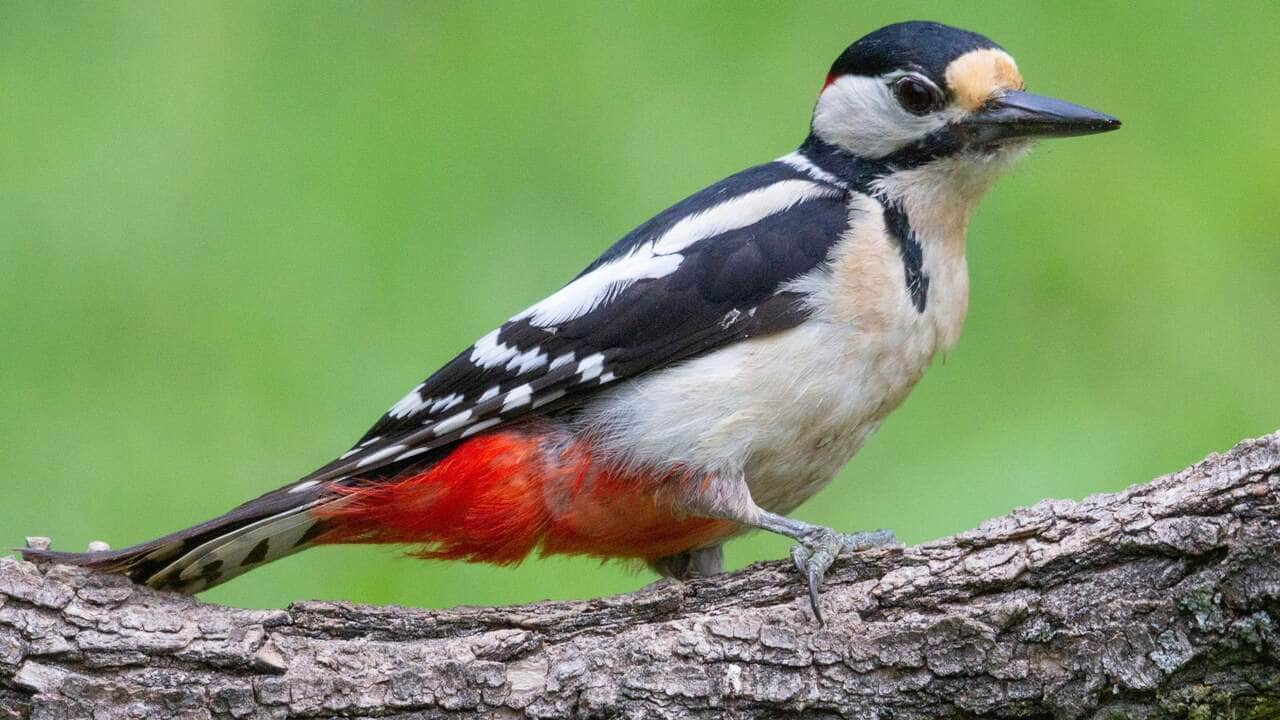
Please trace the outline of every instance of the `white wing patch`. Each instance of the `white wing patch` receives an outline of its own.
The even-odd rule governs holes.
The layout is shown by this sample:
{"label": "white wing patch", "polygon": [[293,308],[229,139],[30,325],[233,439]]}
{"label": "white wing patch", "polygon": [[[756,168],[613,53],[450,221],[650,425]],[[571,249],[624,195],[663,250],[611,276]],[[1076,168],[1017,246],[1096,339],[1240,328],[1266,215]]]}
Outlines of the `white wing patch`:
{"label": "white wing patch", "polygon": [[496,417],[473,424],[461,433],[460,437],[465,438],[488,429],[497,425],[503,421],[501,417]]}
{"label": "white wing patch", "polygon": [[407,417],[419,412],[429,404],[429,400],[422,398],[420,392],[424,385],[420,383],[390,408],[387,414],[392,417],[399,418]]}
{"label": "white wing patch", "polygon": [[402,444],[395,444],[380,449],[360,459],[356,467],[364,467],[381,459],[392,456],[406,449],[406,446]]}
{"label": "white wing patch", "polygon": [[818,180],[842,187],[847,187],[846,183],[836,176],[820,168],[798,150],[776,159],[776,161],[785,164]]}
{"label": "white wing patch", "polygon": [[463,427],[470,421],[473,415],[473,410],[465,410],[449,417],[435,424],[432,429],[433,433],[437,436],[443,435]]}
{"label": "white wing patch", "polygon": [[521,353],[519,347],[503,343],[498,340],[500,328],[487,334],[475,343],[469,358],[471,362],[482,368],[487,369],[503,366],[505,370],[519,374],[524,374],[548,364],[548,355],[542,348],[535,346]]}
{"label": "white wing patch", "polygon": [[[626,255],[600,266],[517,315],[512,320],[527,320],[534,326],[549,327],[578,318],[606,303],[637,281],[664,277],[677,270],[685,258],[680,253],[699,241],[754,224],[772,215],[785,211],[806,200],[837,195],[839,189],[804,180],[784,180],[727,199],[705,210],[683,217],[656,239],[639,245]],[[509,361],[517,350],[497,342],[497,333],[492,333],[476,344],[471,360],[492,367]]]}
{"label": "white wing patch", "polygon": [[534,347],[527,351],[516,355],[506,365],[507,370],[521,375],[543,366],[547,364],[548,357],[546,353],[542,351],[540,347]]}
{"label": "white wing patch", "polygon": [[506,395],[500,412],[505,413],[517,407],[530,403],[532,396],[532,388],[529,383],[525,383],[509,391]]}
{"label": "white wing patch", "polygon": [[470,357],[471,362],[484,368],[492,368],[505,364],[519,352],[518,348],[504,344],[498,341],[500,329],[495,329],[475,342]]}
{"label": "white wing patch", "polygon": [[433,414],[445,411],[457,405],[463,401],[464,397],[461,393],[453,393],[443,398],[436,400],[431,404],[430,411]]}
{"label": "white wing patch", "polygon": [[424,384],[419,384],[394,405],[390,409],[387,413],[389,417],[400,419],[410,417],[426,410],[433,415],[447,410],[459,404],[465,399],[463,394],[452,393],[442,398],[422,398],[421,393]]}
{"label": "white wing patch", "polygon": [[547,327],[571,320],[586,314],[618,294],[640,279],[663,277],[677,270],[683,259],[680,255],[655,256],[649,247],[642,246],[626,256],[603,265],[572,282],[560,290],[516,316],[512,320],[528,319],[534,326]]}
{"label": "white wing patch", "polygon": [[595,353],[579,362],[576,370],[581,376],[580,382],[584,382],[599,377],[602,371],[604,356],[600,353]]}
{"label": "white wing patch", "polygon": [[406,451],[395,458],[396,462],[419,455],[423,454],[429,451],[431,447],[423,446]]}
{"label": "white wing patch", "polygon": [[805,200],[838,194],[836,190],[804,180],[784,180],[731,198],[705,210],[685,217],[676,223],[653,244],[653,252],[660,255],[679,253],[698,241],[757,223],[770,215],[785,211]]}

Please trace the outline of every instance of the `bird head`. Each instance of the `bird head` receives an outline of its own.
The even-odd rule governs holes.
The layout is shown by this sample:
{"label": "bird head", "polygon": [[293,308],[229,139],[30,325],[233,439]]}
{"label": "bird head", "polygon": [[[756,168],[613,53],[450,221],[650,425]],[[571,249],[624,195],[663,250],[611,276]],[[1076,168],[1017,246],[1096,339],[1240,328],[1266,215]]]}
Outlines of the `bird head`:
{"label": "bird head", "polygon": [[814,112],[811,131],[817,138],[859,158],[880,161],[896,170],[919,167],[944,158],[951,169],[958,163],[997,169],[1019,156],[1037,139],[1096,133],[1116,129],[1121,123],[1115,118],[1069,102],[1024,91],[1024,81],[1013,58],[996,43],[979,34],[931,22],[912,21],[890,25],[865,36],[848,47],[832,65]]}

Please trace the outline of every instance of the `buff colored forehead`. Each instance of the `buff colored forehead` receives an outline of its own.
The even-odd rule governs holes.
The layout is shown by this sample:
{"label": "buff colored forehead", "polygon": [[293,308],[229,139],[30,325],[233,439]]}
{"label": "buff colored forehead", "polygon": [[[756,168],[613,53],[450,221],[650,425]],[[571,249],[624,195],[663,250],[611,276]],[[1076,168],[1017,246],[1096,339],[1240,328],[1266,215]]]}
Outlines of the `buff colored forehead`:
{"label": "buff colored forehead", "polygon": [[1024,87],[1023,79],[1012,57],[1002,50],[994,48],[982,48],[965,53],[950,63],[945,71],[945,82],[960,106],[974,112],[993,96],[1003,91],[1020,90]]}

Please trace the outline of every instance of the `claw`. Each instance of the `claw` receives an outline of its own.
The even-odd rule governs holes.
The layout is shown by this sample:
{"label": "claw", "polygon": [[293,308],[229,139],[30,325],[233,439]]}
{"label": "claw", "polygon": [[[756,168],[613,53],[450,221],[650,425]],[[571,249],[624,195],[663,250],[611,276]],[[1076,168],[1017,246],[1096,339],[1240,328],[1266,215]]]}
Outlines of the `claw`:
{"label": "claw", "polygon": [[850,534],[838,533],[829,529],[823,528],[791,548],[791,557],[798,570],[806,579],[813,613],[820,627],[825,627],[820,604],[820,587],[827,571],[842,550],[859,551],[897,542],[891,530],[881,530]]}

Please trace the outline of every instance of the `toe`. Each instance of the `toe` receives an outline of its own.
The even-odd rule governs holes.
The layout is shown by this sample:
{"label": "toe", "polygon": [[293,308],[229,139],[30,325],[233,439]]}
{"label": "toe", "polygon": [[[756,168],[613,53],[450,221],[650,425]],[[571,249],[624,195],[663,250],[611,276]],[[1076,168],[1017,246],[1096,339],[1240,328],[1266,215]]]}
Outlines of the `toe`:
{"label": "toe", "polygon": [[820,591],[826,573],[841,552],[847,550],[863,550],[896,542],[894,535],[889,529],[849,534],[842,534],[826,528],[815,528],[813,532],[799,537],[800,543],[791,548],[791,558],[797,569],[805,579],[812,609],[819,626],[825,626],[820,603]]}
{"label": "toe", "polygon": [[791,547],[790,555],[797,570],[802,574],[806,573],[809,559],[811,555],[810,550],[803,545],[798,544]]}

